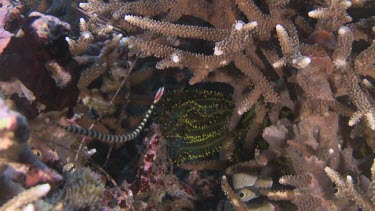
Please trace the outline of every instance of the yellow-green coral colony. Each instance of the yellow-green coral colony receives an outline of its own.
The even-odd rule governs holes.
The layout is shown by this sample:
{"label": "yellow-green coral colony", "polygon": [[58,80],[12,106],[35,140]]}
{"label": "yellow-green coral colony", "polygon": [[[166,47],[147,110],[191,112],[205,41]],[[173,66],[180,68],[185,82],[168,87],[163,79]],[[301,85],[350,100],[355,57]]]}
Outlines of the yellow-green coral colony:
{"label": "yellow-green coral colony", "polygon": [[229,134],[225,126],[233,110],[233,104],[231,101],[231,96],[222,92],[200,89],[190,89],[192,90],[177,91],[164,98],[161,103],[161,115],[159,121],[165,133],[168,143],[169,151],[173,158],[175,163],[180,164],[190,160],[206,158],[212,155],[221,148],[222,143]]}

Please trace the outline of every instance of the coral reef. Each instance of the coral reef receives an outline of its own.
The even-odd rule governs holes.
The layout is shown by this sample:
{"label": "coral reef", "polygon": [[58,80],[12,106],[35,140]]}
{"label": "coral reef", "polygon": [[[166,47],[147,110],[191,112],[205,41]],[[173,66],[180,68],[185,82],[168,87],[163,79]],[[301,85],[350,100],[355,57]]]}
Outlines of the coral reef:
{"label": "coral reef", "polygon": [[[0,154],[0,181],[2,189],[0,195],[1,204],[7,201],[5,200],[11,199],[0,208],[8,211],[9,210],[21,208],[41,198],[48,193],[51,188],[50,184],[55,186],[62,182],[62,176],[44,164],[35,156],[27,143],[27,139],[29,138],[29,129],[26,118],[19,113],[9,109],[4,100],[0,97],[0,139],[1,143]],[[27,190],[23,189],[37,184],[40,183],[48,183],[39,186],[33,187]]]}
{"label": "coral reef", "polygon": [[97,209],[101,205],[101,201],[104,191],[104,184],[99,175],[86,167],[75,167],[73,163],[69,163],[64,166],[64,173],[66,178],[66,184],[62,191],[64,207],[66,209],[86,209],[88,208],[92,210]]}
{"label": "coral reef", "polygon": [[4,95],[0,102],[0,210],[31,208],[42,210],[86,209],[135,210],[374,210],[375,155],[375,93],[373,87],[375,79],[375,3],[370,0],[353,1],[345,0],[140,0],[89,0],[85,1],[37,0],[30,1],[0,0],[0,92]]}
{"label": "coral reef", "polygon": [[[79,72],[73,59],[69,51],[69,47],[65,41],[65,37],[69,31],[70,27],[68,23],[60,21],[58,18],[35,12],[30,13],[27,18],[23,18],[15,6],[9,5],[2,3],[1,11],[3,18],[3,30],[6,35],[3,41],[8,44],[2,50],[0,57],[1,67],[1,74],[0,78],[2,87],[7,87],[11,83],[15,81],[21,82],[16,86],[9,88],[12,92],[7,94],[10,96],[14,93],[21,93],[27,97],[25,98],[13,95],[17,106],[22,107],[21,112],[31,118],[35,118],[38,114],[38,110],[46,110],[44,111],[58,110],[75,105],[79,91],[76,85],[79,76]],[[7,29],[8,25],[9,31]]]}

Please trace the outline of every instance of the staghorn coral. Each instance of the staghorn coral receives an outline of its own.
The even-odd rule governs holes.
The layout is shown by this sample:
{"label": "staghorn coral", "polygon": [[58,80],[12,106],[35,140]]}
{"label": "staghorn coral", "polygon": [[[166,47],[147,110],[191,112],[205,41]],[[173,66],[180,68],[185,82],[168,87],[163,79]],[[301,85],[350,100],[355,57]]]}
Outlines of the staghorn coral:
{"label": "staghorn coral", "polygon": [[293,10],[288,9],[287,4],[288,6],[289,0],[275,1],[268,1],[267,3],[269,14],[263,13],[257,5],[256,5],[254,1],[248,0],[237,0],[235,1],[239,8],[246,16],[250,20],[256,20],[259,24],[259,30],[258,39],[263,40],[267,40],[271,37],[271,32],[276,25],[281,23],[288,26],[293,27],[288,18],[288,16],[293,15]]}
{"label": "staghorn coral", "polygon": [[347,14],[346,10],[352,5],[352,1],[342,0],[333,0],[331,1],[326,1],[324,2],[326,7],[320,8],[313,10],[308,13],[308,16],[312,18],[318,19],[318,21],[316,25],[316,29],[322,29],[328,31],[335,31],[340,27],[346,23],[350,22],[353,19]]}
{"label": "staghorn coral", "polygon": [[[79,71],[84,71],[77,84],[80,92],[77,106],[64,104],[57,108],[75,107],[67,113],[57,113],[51,122],[63,122],[67,114],[69,124],[76,124],[108,134],[122,134],[125,128],[136,128],[142,121],[138,114],[148,110],[139,105],[149,105],[154,101],[150,91],[162,86],[169,89],[190,87],[184,84],[186,79],[203,87],[212,82],[225,83],[233,88],[232,98],[218,105],[229,103],[234,106],[220,110],[227,113],[212,120],[210,115],[190,113],[189,120],[200,118],[208,129],[218,122],[222,131],[230,135],[221,143],[220,160],[200,161],[180,165],[190,170],[201,170],[188,176],[203,175],[188,185],[181,180],[188,174],[172,164],[176,157],[167,155],[168,136],[179,136],[182,129],[154,131],[144,142],[143,136],[147,131],[135,134],[140,137],[115,149],[94,141],[87,144],[88,150],[76,147],[75,138],[52,128],[44,129],[37,120],[29,143],[42,161],[59,168],[77,154],[74,160],[80,165],[108,162],[103,165],[104,170],[92,169],[95,173],[100,171],[114,187],[106,186],[101,209],[213,209],[218,202],[227,208],[230,200],[239,209],[355,210],[371,206],[372,191],[363,187],[370,187],[369,173],[374,151],[374,73],[374,4],[370,1],[324,0],[293,1],[251,0],[160,0],[112,1],[90,0],[75,2],[82,19],[69,19],[72,28],[80,23],[81,34],[71,33],[64,45],[68,44]],[[4,47],[11,40],[23,36],[19,20],[29,20],[28,15],[20,16],[19,1],[3,1],[11,10],[1,13]],[[62,89],[69,87],[68,80],[78,80],[75,75],[65,74],[60,61],[47,59],[42,65],[52,83]],[[55,8],[73,10],[64,0],[23,2],[27,9],[38,9],[57,15]],[[6,92],[17,86],[17,94],[26,96],[36,104],[39,94],[19,80],[2,86]],[[186,103],[186,110],[203,112],[197,104]],[[342,191],[335,193],[335,183],[349,187],[348,192]],[[184,150],[179,141],[171,141],[169,148]],[[31,168],[29,182],[42,173]],[[353,197],[358,203],[342,196],[342,192]],[[219,191],[221,182],[228,199]],[[53,145],[65,145],[67,153]],[[221,142],[220,136],[214,136],[213,143]],[[186,123],[186,118],[182,115],[175,118]],[[46,37],[42,26],[37,33]],[[95,152],[93,156],[82,156],[87,152]],[[69,100],[76,102],[78,93]],[[195,101],[194,96],[181,97]],[[349,176],[350,182],[338,175]],[[215,83],[213,91],[221,91]],[[87,145],[82,139],[80,146]],[[263,180],[267,184],[258,186]],[[1,181],[7,185],[7,178]],[[212,134],[203,130],[203,134]],[[51,33],[49,39],[55,38]]]}
{"label": "staghorn coral", "polygon": [[282,25],[278,24],[277,26],[276,24],[276,29],[280,44],[282,52],[284,57],[274,63],[273,62],[273,67],[277,68],[283,66],[287,63],[298,69],[301,69],[306,67],[310,64],[311,60],[309,57],[303,56],[301,54],[299,50],[299,46],[298,39],[292,39],[288,34],[284,27]]}
{"label": "staghorn coral", "polygon": [[[372,210],[375,208],[373,188],[373,182],[371,183],[370,190],[368,194],[368,196],[364,196],[362,192],[359,188],[355,187],[353,183],[353,179],[349,174],[346,178],[346,180],[337,172],[336,171],[329,167],[325,167],[325,171],[330,179],[334,182],[339,192],[335,193],[336,197],[343,197],[347,196],[348,198],[349,199],[355,201],[356,203],[361,209],[366,210]],[[372,181],[375,177],[375,167],[374,163],[371,168]]]}
{"label": "staghorn coral", "polygon": [[43,185],[38,185],[29,189],[24,191],[16,196],[0,207],[0,210],[14,210],[19,209],[24,207],[32,208],[28,205],[37,200],[38,200],[43,197],[50,191],[51,187],[49,184],[41,184]]}
{"label": "staghorn coral", "polygon": [[101,15],[111,16],[111,21],[120,25],[121,25],[121,20],[125,14],[133,13],[146,16],[153,16],[164,13],[168,13],[164,19],[170,21],[178,20],[180,17],[189,15],[198,17],[208,22],[213,22],[215,26],[219,27],[222,26],[228,26],[226,22],[221,21],[221,17],[225,17],[233,21],[237,13],[234,7],[227,7],[229,0],[221,1],[215,1],[211,4],[201,0],[195,0],[191,1],[181,0],[176,1],[172,0],[164,0],[160,1],[147,1],[125,2],[116,2],[108,4],[100,1],[89,1],[86,3],[80,3],[79,6],[90,13],[94,13]]}
{"label": "staghorn coral", "polygon": [[[338,45],[336,49],[333,54],[333,61],[337,69],[343,73],[344,77],[344,82],[346,82],[346,86],[348,91],[348,94],[352,101],[355,106],[357,107],[358,111],[354,113],[350,120],[348,124],[352,126],[359,122],[360,118],[365,117],[368,125],[372,130],[375,130],[374,110],[368,98],[362,90],[358,84],[358,79],[354,71],[349,69],[353,66],[347,63],[347,58],[351,52],[351,45],[353,41],[353,36],[349,28],[345,27],[341,27],[338,31]],[[366,58],[371,64],[371,50],[374,48],[371,46],[365,51],[363,51],[358,60],[353,60],[359,70],[366,71],[367,68],[372,68],[366,65],[363,65],[362,61]]]}
{"label": "staghorn coral", "polygon": [[[354,56],[348,58],[348,80],[340,74],[343,72],[337,65],[337,58],[342,57],[344,61],[353,53],[349,50],[340,51],[342,42],[347,47],[353,43],[341,41],[340,28],[351,20],[347,12],[349,1],[325,1],[320,5],[309,2],[315,6],[322,6],[328,8],[306,11],[294,10],[288,1],[267,1],[263,6],[254,1],[237,1],[229,7],[237,6],[247,16],[248,22],[236,22],[232,19],[227,19],[226,30],[217,27],[216,22],[201,18],[215,27],[205,27],[177,24],[167,14],[167,18],[156,17],[167,10],[160,10],[160,13],[148,13],[134,9],[137,4],[122,3],[124,9],[119,9],[119,13],[124,16],[125,21],[149,31],[144,34],[138,34],[123,39],[133,53],[139,53],[143,56],[154,56],[162,59],[155,67],[160,68],[173,67],[186,68],[194,74],[189,83],[220,81],[231,84],[234,88],[234,97],[235,109],[231,120],[230,129],[238,127],[235,116],[245,114],[262,95],[265,101],[275,103],[274,108],[285,105],[297,116],[293,121],[279,121],[280,116],[273,119],[277,121],[262,135],[269,145],[268,149],[262,150],[251,161],[236,163],[225,172],[230,175],[237,175],[243,172],[261,171],[264,175],[267,171],[275,171],[272,162],[277,162],[282,157],[286,157],[289,170],[295,176],[272,175],[280,185],[285,184],[293,185],[296,189],[283,191],[269,190],[263,192],[269,199],[276,200],[282,199],[291,201],[300,209],[323,209],[329,207],[347,207],[347,205],[333,203],[333,195],[329,180],[324,171],[325,166],[346,171],[342,167],[338,136],[345,127],[339,127],[338,114],[345,116],[353,115],[351,110],[345,107],[351,107],[349,103],[341,104],[339,97],[348,96],[353,104],[363,113],[372,113],[372,97],[358,86],[360,80],[354,79],[355,71],[367,72],[361,76],[367,76],[370,71],[364,69],[372,69],[371,56],[371,45],[360,57],[366,68],[356,68],[353,62]],[[185,43],[184,37],[215,42],[206,54],[195,54],[174,43],[169,44],[167,36],[173,36]],[[293,22],[296,12],[305,17],[317,17],[317,23],[308,22],[306,38],[299,34],[300,28],[294,26]],[[277,86],[272,87],[269,78],[273,77],[266,69],[267,62],[273,65],[278,76],[288,79]],[[239,207],[246,209],[229,189],[229,185],[223,180],[223,186],[231,199]],[[256,84],[249,92],[248,86],[228,82],[247,78],[246,83]],[[373,26],[363,24],[368,43],[375,36],[367,30]],[[228,74],[234,67],[227,65],[233,61],[241,75]],[[283,89],[289,94],[282,101],[277,97]],[[160,1],[152,5],[171,7],[167,1]],[[101,11],[91,7],[91,11],[106,15]],[[272,39],[274,29],[279,40]],[[191,48],[198,52],[198,47],[191,43]],[[106,6],[108,10],[114,10],[109,2]],[[269,41],[268,45],[253,40]],[[138,5],[151,3],[147,1],[140,1]],[[314,170],[308,171],[304,166],[310,166]],[[113,18],[117,21],[121,18],[116,14]],[[263,13],[264,8],[268,8],[269,14]],[[153,18],[143,18],[136,15],[149,16]],[[274,51],[280,51],[281,59]],[[371,118],[367,119],[371,130]],[[320,38],[327,33],[328,39]],[[95,5],[90,2],[82,6]],[[328,17],[338,21],[327,21]],[[292,82],[298,87],[292,89]],[[247,29],[256,26],[251,32]],[[270,76],[267,81],[264,75]],[[212,6],[218,3],[214,0]],[[359,30],[352,25],[353,30]],[[127,25],[123,30],[129,30]],[[207,164],[199,163],[201,167]]]}
{"label": "staghorn coral", "polygon": [[[161,45],[156,43],[144,41],[136,38],[125,38],[124,41],[132,50],[137,50],[142,52],[146,55],[153,55],[164,59],[157,64],[157,69],[162,69],[172,67],[177,67],[182,68],[186,67],[194,73],[194,77],[190,78],[190,84],[194,84],[202,81],[208,76],[210,72],[218,68],[225,66],[233,61],[240,70],[252,80],[257,86],[254,90],[258,90],[251,93],[242,102],[238,102],[238,107],[236,109],[240,115],[249,110],[261,94],[264,95],[266,101],[269,102],[276,103],[278,100],[277,94],[274,93],[269,83],[256,66],[252,64],[250,60],[241,53],[247,46],[251,44],[251,40],[249,32],[257,26],[257,22],[246,23],[238,21],[233,24],[231,32],[228,37],[219,42],[216,42],[213,55],[206,55],[186,52],[169,46]],[[200,33],[199,39],[205,39],[205,28],[194,28],[195,33]],[[171,28],[179,26],[170,25]],[[125,20],[130,18],[126,16]],[[258,93],[260,88],[262,92]]]}
{"label": "staghorn coral", "polygon": [[231,188],[228,182],[226,177],[224,176],[223,175],[222,182],[222,186],[223,190],[230,200],[232,204],[233,204],[237,211],[238,210],[243,211],[247,210],[247,208],[245,204],[240,200],[239,196],[236,195]]}

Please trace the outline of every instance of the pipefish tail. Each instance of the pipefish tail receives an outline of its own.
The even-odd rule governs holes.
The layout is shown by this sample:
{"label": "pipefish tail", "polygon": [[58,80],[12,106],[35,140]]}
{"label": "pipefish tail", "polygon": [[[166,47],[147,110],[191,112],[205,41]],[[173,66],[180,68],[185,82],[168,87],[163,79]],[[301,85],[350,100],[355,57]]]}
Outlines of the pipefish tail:
{"label": "pipefish tail", "polygon": [[164,92],[164,87],[161,87],[157,92],[154,98],[154,100],[152,104],[146,113],[143,119],[136,129],[131,132],[121,135],[115,135],[102,133],[98,131],[70,125],[67,126],[56,123],[57,127],[64,129],[66,132],[71,133],[77,135],[81,135],[93,138],[109,144],[123,144],[127,142],[128,141],[135,139],[143,129],[149,118],[154,108],[154,106],[161,98]]}

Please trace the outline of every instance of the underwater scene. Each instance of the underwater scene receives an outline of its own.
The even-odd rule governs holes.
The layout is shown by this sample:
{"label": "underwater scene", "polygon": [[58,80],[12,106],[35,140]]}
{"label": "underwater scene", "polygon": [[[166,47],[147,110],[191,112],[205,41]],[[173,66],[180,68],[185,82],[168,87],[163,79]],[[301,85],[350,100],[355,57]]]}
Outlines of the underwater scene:
{"label": "underwater scene", "polygon": [[325,211],[375,211],[375,0],[81,0],[0,0],[0,211],[27,210],[58,210],[201,211],[243,211],[247,210],[268,211],[310,210]]}

